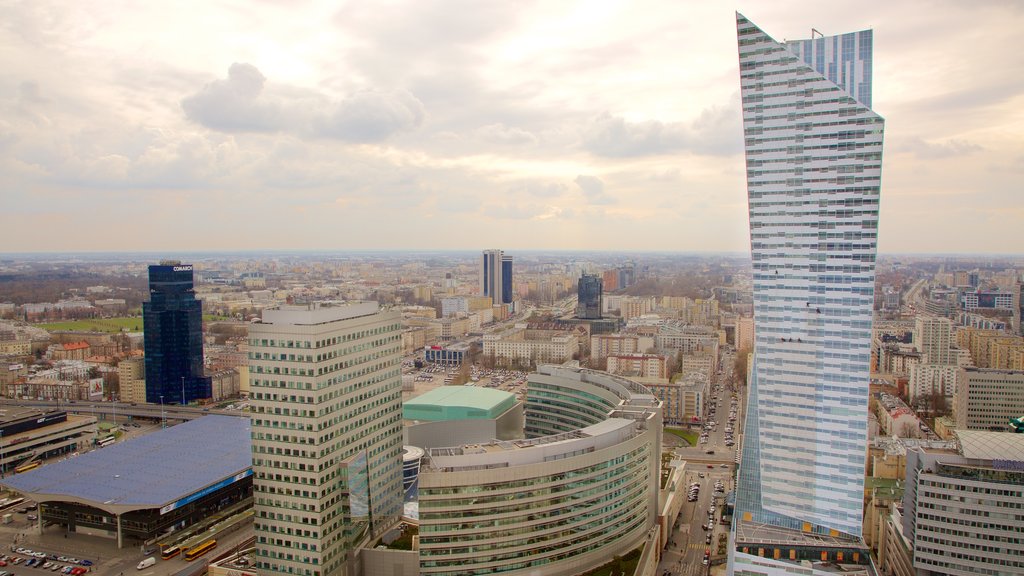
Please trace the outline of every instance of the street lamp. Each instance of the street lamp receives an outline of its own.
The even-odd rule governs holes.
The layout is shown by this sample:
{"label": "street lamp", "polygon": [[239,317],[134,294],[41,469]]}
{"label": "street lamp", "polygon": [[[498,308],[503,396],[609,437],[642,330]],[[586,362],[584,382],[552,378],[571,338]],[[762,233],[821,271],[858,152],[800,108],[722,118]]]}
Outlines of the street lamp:
{"label": "street lamp", "polygon": [[166,424],[165,416],[164,411],[163,395],[161,395],[160,398],[161,412],[161,416],[162,428],[165,428]]}
{"label": "street lamp", "polygon": [[181,399],[181,404],[182,406],[186,405],[185,391],[184,376],[182,376],[181,379],[182,392]]}

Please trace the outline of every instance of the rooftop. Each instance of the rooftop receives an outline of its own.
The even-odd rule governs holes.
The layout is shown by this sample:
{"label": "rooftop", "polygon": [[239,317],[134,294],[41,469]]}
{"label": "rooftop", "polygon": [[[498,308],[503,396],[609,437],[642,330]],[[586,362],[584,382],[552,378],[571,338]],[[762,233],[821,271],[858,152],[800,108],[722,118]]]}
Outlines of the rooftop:
{"label": "rooftop", "polygon": [[250,434],[250,419],[241,417],[208,415],[192,421],[106,447],[1,480],[0,485],[13,489],[36,501],[58,500],[82,502],[101,509],[140,509],[160,507],[173,503],[216,483],[232,478],[239,479],[251,469]]}
{"label": "rooftop", "polygon": [[965,458],[984,460],[1006,460],[1020,462],[1024,462],[1024,435],[1010,432],[997,432],[966,430],[954,430],[961,453]]}
{"label": "rooftop", "polygon": [[439,421],[467,419],[493,419],[504,413],[516,403],[516,396],[512,393],[494,389],[469,386],[442,386],[429,391],[404,403],[404,418],[410,420]]}

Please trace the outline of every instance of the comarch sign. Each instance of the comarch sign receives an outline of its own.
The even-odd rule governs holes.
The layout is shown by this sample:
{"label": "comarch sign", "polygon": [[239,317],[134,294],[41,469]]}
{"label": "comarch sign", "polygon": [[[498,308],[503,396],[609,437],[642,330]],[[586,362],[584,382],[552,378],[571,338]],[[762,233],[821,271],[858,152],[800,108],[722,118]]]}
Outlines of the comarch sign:
{"label": "comarch sign", "polygon": [[183,265],[181,266],[174,266],[173,269],[174,272],[190,271],[194,270],[192,265]]}
{"label": "comarch sign", "polygon": [[227,486],[253,475],[253,470],[250,468],[242,472],[203,489],[177,501],[163,506],[160,510],[160,515],[163,515],[212,493]]}

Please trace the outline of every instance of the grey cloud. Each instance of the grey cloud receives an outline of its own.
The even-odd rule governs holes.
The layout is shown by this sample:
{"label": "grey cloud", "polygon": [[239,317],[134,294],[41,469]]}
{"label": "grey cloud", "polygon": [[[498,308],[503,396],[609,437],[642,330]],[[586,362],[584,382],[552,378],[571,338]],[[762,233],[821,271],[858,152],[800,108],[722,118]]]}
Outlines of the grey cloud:
{"label": "grey cloud", "polygon": [[583,193],[590,204],[610,204],[615,201],[605,193],[604,186],[604,182],[595,176],[587,175],[578,175],[574,181]]}
{"label": "grey cloud", "polygon": [[211,129],[226,132],[277,132],[326,137],[357,143],[382,141],[398,133],[416,129],[421,125],[425,114],[422,103],[407,91],[382,92],[369,90],[357,92],[340,101],[334,101],[319,93],[286,87],[268,89],[265,76],[252,64],[236,63],[230,67],[228,78],[210,82],[198,92],[182,100],[181,105],[189,119]]}
{"label": "grey cloud", "polygon": [[266,79],[254,65],[243,63],[235,63],[230,66],[227,79],[210,82],[197,93],[184,99],[181,104],[188,118],[209,128],[226,132],[262,132],[284,130],[287,124],[282,113],[282,103],[262,94]]}
{"label": "grey cloud", "polygon": [[365,91],[354,94],[347,98],[340,104],[322,127],[318,129],[321,134],[353,142],[376,142],[384,140],[396,133],[414,130],[422,124],[425,113],[422,103],[407,91],[398,91],[390,93]]}
{"label": "grey cloud", "polygon": [[583,147],[593,154],[606,157],[634,157],[666,154],[685,150],[702,155],[728,155],[740,152],[741,131],[738,113],[724,106],[717,106],[704,110],[694,122],[688,125],[681,122],[663,122],[659,121],[629,122],[623,118],[604,114],[594,119],[584,132]]}
{"label": "grey cloud", "polygon": [[24,105],[29,104],[45,104],[50,101],[42,95],[39,85],[36,82],[26,81],[19,84],[19,102]]}
{"label": "grey cloud", "polygon": [[566,192],[567,188],[565,184],[558,182],[529,181],[531,182],[523,182],[510,186],[507,191],[511,195],[515,195],[526,194],[537,197],[548,198],[560,196]]}

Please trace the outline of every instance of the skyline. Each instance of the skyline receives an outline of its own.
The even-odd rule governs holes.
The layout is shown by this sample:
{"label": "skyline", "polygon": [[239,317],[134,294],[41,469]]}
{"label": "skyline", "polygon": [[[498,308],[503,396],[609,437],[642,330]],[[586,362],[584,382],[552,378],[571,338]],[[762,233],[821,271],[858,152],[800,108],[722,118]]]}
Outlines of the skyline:
{"label": "skyline", "polygon": [[798,4],[710,7],[685,2],[521,4],[395,3],[374,7],[308,2],[300,9],[268,2],[256,5],[128,6],[85,7],[38,3],[5,9],[2,98],[0,245],[8,252],[74,252],[390,251],[414,247],[442,251],[501,246],[507,251],[749,252],[734,26],[736,9],[784,39],[808,38],[810,25],[828,35],[851,29],[875,28],[874,107],[887,123],[879,253],[938,254],[1004,253],[1024,242],[1013,178],[1024,172],[1021,64],[1007,48],[1024,8],[1011,2],[971,6],[938,1],[925,10],[910,4],[861,3],[847,8]]}

